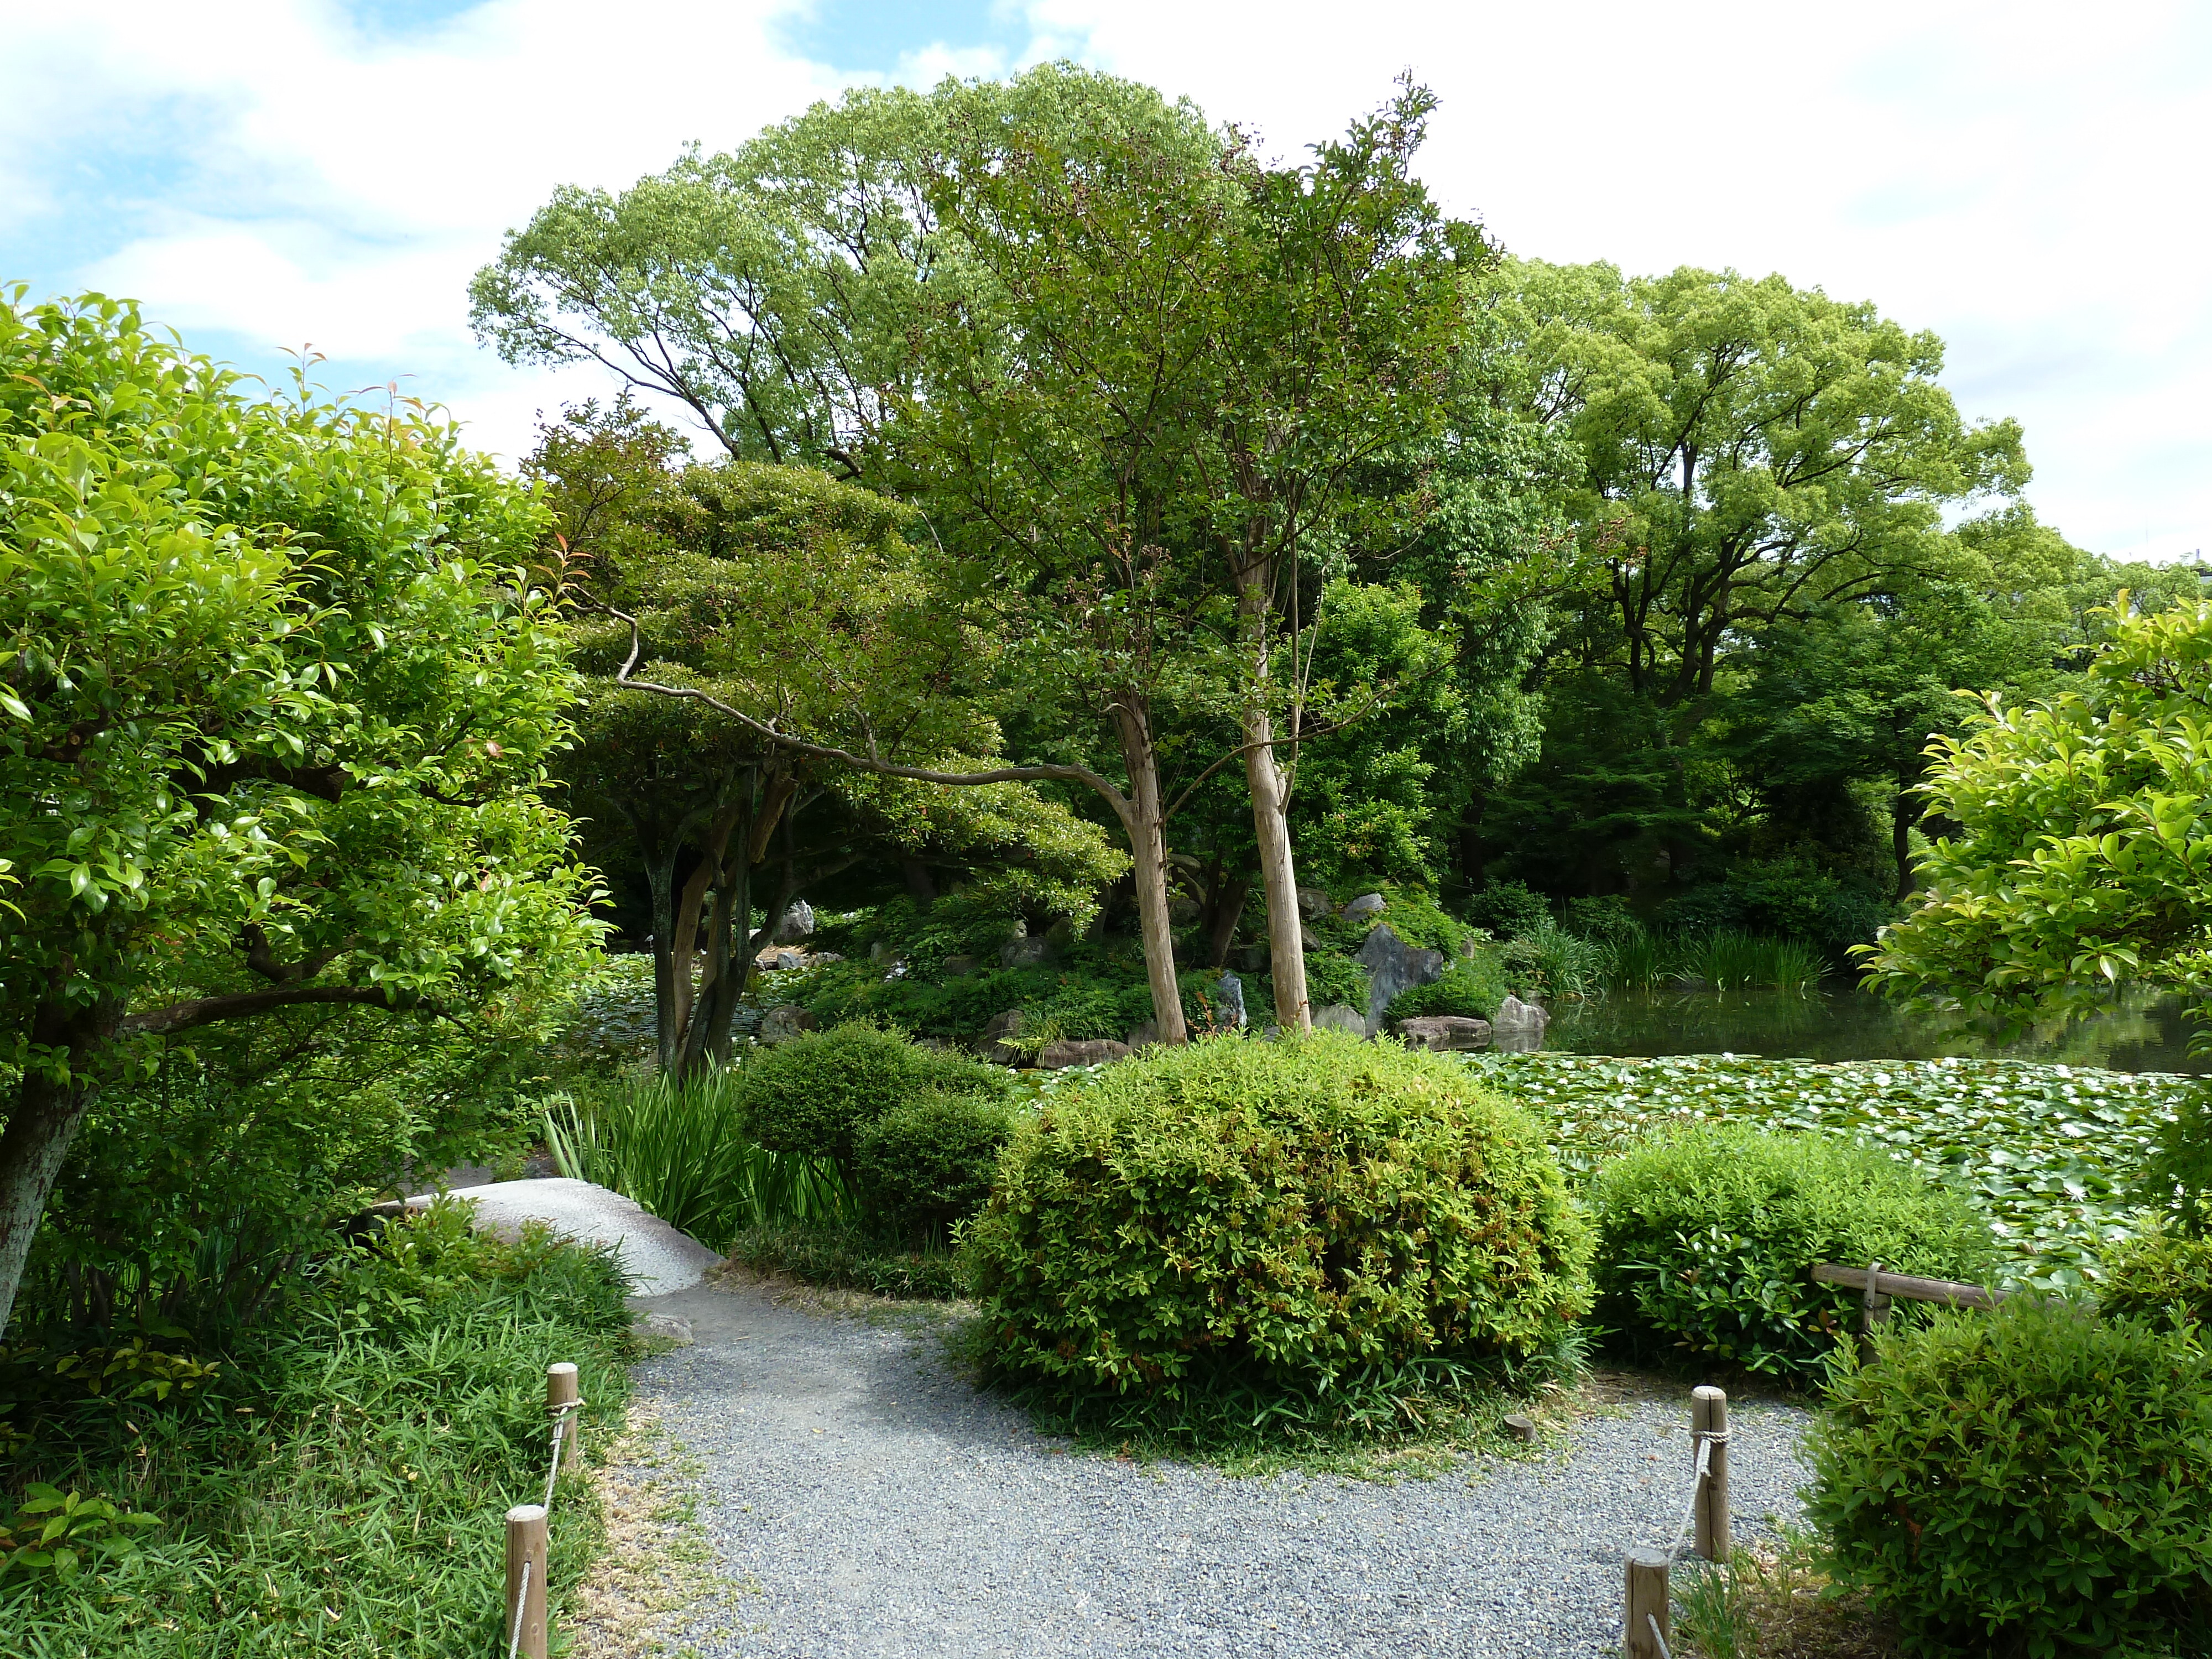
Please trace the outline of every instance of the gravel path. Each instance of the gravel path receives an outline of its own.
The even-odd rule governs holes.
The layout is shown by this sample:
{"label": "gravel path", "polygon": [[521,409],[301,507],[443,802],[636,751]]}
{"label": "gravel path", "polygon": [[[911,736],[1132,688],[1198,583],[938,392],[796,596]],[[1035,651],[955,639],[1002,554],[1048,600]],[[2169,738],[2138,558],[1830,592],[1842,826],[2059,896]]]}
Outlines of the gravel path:
{"label": "gravel path", "polygon": [[[641,1399],[704,1465],[702,1516],[721,1571],[756,1589],[683,1632],[702,1654],[760,1659],[981,1659],[981,1656],[1390,1656],[1390,1659],[1601,1654],[1618,1644],[1622,1549],[1670,1537],[1687,1493],[1686,1398],[1640,1400],[1584,1420],[1545,1459],[1392,1486],[1297,1475],[1236,1480],[1194,1466],[1134,1464],[1076,1454],[1033,1431],[1024,1416],[946,1373],[931,1341],[775,1303],[758,1288],[708,1284],[642,1304],[690,1320],[697,1341],[640,1368]],[[1789,1407],[1743,1403],[1734,1410],[1732,1485],[1739,1526],[1795,1514],[1796,1447],[1806,1414]]]}

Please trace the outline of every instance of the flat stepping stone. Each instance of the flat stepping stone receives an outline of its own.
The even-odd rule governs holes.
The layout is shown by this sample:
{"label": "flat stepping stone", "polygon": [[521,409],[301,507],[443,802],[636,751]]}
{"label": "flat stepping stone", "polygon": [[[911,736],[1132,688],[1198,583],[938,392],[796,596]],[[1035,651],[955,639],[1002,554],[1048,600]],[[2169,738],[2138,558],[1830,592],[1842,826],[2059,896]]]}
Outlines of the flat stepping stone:
{"label": "flat stepping stone", "polygon": [[[666,1294],[698,1285],[706,1272],[723,1261],[718,1254],[621,1194],[586,1181],[554,1177],[497,1182],[450,1190],[445,1196],[471,1204],[477,1229],[511,1240],[519,1238],[526,1222],[544,1222],[556,1236],[581,1243],[612,1246],[633,1281],[632,1292],[642,1296]],[[428,1207],[440,1194],[426,1194],[409,1197],[404,1203],[413,1211]]]}

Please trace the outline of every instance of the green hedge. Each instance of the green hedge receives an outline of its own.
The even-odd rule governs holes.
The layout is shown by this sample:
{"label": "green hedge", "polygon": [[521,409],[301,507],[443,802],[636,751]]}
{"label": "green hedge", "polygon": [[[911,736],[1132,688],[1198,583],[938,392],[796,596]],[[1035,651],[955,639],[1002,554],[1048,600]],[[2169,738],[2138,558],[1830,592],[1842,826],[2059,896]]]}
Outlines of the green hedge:
{"label": "green hedge", "polygon": [[1267,1044],[1230,1036],[1141,1054],[1056,1097],[1019,1128],[1001,1164],[1000,1188],[969,1232],[983,1313],[978,1327],[991,1369],[1066,1391],[1172,1395],[1236,1372],[1281,1389],[1309,1391],[1435,1356],[1533,1355],[1589,1308],[1588,1233],[1535,1125],[1448,1060],[1331,1033]]}
{"label": "green hedge", "polygon": [[854,1021],[823,1031],[806,1033],[754,1054],[738,1069],[732,1098],[752,1139],[765,1149],[830,1161],[849,1174],[860,1131],[892,1109],[928,1093],[982,1095],[1005,1091],[1003,1075],[964,1055],[912,1042],[897,1033]]}
{"label": "green hedge", "polygon": [[1808,1269],[1819,1261],[1859,1267],[1873,1261],[1899,1273],[1980,1282],[1996,1270],[2001,1258],[1985,1220],[1961,1198],[1881,1152],[1826,1136],[1771,1133],[1736,1125],[1674,1133],[1600,1169],[1591,1183],[1590,1200],[1598,1230],[1599,1317],[1636,1352],[1708,1357],[1802,1383],[1817,1382],[1838,1334],[1854,1327],[1856,1293],[1813,1282]]}
{"label": "green hedge", "polygon": [[2212,1645],[2212,1366],[2201,1346],[2136,1321],[2101,1322],[2079,1303],[2014,1297],[1995,1314],[1948,1315],[1879,1338],[1873,1366],[1845,1366],[1813,1437],[1808,1516],[1829,1536],[1838,1577],[1895,1618],[1910,1653],[1929,1656],[2200,1655]]}
{"label": "green hedge", "polygon": [[1384,1018],[1393,1028],[1406,1018],[1449,1015],[1491,1020],[1510,988],[1504,964],[1495,952],[1481,949],[1475,957],[1453,962],[1436,981],[1403,990],[1389,1004]]}
{"label": "green hedge", "polygon": [[894,1107],[860,1130],[856,1137],[854,1171],[865,1212],[884,1235],[908,1243],[943,1246],[957,1224],[979,1209],[989,1195],[1001,1150],[1012,1131],[1012,1118],[1005,1103],[996,1100],[928,1093]]}
{"label": "green hedge", "polygon": [[2212,1327],[2212,1238],[2184,1236],[2164,1229],[2155,1229],[2116,1247],[2106,1259],[2104,1279],[2098,1287],[2099,1306],[2108,1316],[2140,1318],[2174,1328]]}

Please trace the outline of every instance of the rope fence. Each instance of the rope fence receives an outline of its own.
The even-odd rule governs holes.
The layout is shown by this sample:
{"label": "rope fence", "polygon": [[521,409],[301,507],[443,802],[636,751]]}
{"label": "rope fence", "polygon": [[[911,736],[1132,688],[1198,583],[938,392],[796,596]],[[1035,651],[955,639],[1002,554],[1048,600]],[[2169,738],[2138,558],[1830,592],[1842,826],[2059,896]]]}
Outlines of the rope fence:
{"label": "rope fence", "polygon": [[574,1469],[580,1461],[580,1422],[577,1416],[586,1402],[579,1395],[577,1366],[562,1362],[549,1366],[546,1376],[546,1411],[551,1421],[550,1455],[542,1503],[514,1506],[506,1514],[506,1611],[508,1632],[507,1659],[547,1659],[546,1560],[550,1535],[550,1518],[557,1477],[563,1469]]}
{"label": "rope fence", "polygon": [[1624,1650],[1627,1659],[1671,1659],[1671,1601],[1668,1582],[1671,1565],[1686,1541],[1697,1554],[1713,1563],[1725,1560],[1730,1548],[1729,1446],[1730,1439],[1726,1393],[1717,1387],[1699,1386],[1692,1393],[1692,1480],[1679,1525],[1664,1550],[1637,1547],[1626,1552],[1625,1578]]}

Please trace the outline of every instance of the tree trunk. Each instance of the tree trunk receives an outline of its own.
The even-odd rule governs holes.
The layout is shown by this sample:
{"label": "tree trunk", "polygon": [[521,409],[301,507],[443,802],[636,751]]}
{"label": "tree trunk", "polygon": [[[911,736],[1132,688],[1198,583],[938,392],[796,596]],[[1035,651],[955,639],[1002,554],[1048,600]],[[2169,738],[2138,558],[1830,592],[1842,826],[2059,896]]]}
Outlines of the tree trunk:
{"label": "tree trunk", "polygon": [[1164,1043],[1182,1043],[1188,1039],[1176,977],[1169,907],[1161,792],[1147,710],[1133,699],[1115,703],[1113,713],[1131,787],[1127,800],[1115,802],[1130,840],[1133,861],[1133,876],[1148,978],[1159,1040]]}
{"label": "tree trunk", "polygon": [[1217,969],[1224,967],[1234,941],[1234,937],[1250,891],[1250,882],[1243,875],[1218,876],[1214,890],[1209,895],[1210,904],[1207,921],[1206,965]]}
{"label": "tree trunk", "polygon": [[[664,1073],[675,1066],[681,1010],[678,988],[675,954],[676,904],[674,867],[682,838],[672,836],[665,844],[655,845],[653,839],[640,835],[640,847],[646,869],[651,903],[652,926],[650,943],[654,969],[657,1063]],[[687,992],[689,963],[684,968]]]}
{"label": "tree trunk", "polygon": [[1297,896],[1294,860],[1288,825],[1285,781],[1274,757],[1271,718],[1263,705],[1249,714],[1243,726],[1247,744],[1245,769],[1252,805],[1269,932],[1272,977],[1278,1024],[1285,1031],[1311,1030],[1311,1018],[1304,956],[1302,921]]}
{"label": "tree trunk", "polygon": [[0,1135],[0,1338],[4,1338],[33,1242],[70,1145],[96,1097],[97,1088],[88,1080],[95,1052],[111,1036],[124,1011],[112,1004],[70,1010],[55,1000],[42,1000],[33,1014],[32,1044],[60,1052],[69,1066],[70,1082],[58,1085],[41,1072],[27,1069],[20,1084],[16,1103]]}
{"label": "tree trunk", "polygon": [[933,905],[938,896],[933,878],[927,865],[918,858],[904,857],[900,860],[901,871],[906,890],[920,909],[927,910]]}

